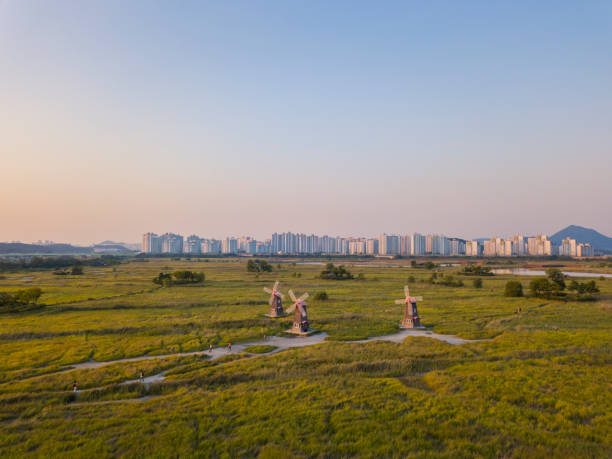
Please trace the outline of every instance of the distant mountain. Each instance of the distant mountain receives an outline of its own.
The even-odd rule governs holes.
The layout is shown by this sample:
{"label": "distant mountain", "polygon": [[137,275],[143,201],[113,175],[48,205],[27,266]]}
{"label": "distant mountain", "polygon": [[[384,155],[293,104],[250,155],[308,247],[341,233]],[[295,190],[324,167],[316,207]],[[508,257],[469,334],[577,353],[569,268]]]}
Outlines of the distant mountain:
{"label": "distant mountain", "polygon": [[558,245],[567,237],[574,239],[579,243],[590,243],[593,247],[596,250],[612,252],[612,238],[606,236],[600,233],[595,230],[575,225],[570,225],[550,237],[551,241]]}
{"label": "distant mountain", "polygon": [[88,254],[92,252],[91,247],[78,247],[67,244],[49,244],[43,245],[19,243],[0,243],[0,254]]}

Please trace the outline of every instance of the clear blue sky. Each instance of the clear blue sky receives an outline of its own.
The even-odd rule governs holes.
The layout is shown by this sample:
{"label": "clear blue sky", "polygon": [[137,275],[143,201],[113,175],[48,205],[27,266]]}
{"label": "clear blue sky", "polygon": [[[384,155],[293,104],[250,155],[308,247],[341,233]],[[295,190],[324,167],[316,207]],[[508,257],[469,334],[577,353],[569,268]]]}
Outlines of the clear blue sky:
{"label": "clear blue sky", "polygon": [[84,243],[106,239],[136,241],[144,231],[193,233],[213,237],[249,234],[262,239],[274,231],[299,231],[335,235],[376,235],[382,232],[439,232],[468,238],[495,235],[551,233],[571,223],[592,227],[612,236],[612,1],[464,2],[216,1],[0,1],[0,147],[2,179],[0,183],[0,241],[49,239]]}

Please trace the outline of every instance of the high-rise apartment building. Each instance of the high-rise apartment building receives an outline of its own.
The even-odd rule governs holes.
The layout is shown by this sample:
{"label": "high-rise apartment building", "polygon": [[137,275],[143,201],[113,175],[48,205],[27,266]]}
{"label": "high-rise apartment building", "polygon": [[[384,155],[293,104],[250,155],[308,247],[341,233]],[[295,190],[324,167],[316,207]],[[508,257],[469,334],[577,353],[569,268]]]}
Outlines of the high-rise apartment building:
{"label": "high-rise apartment building", "polygon": [[161,254],[163,249],[163,238],[154,233],[149,232],[143,235],[142,244],[142,252],[150,254]]}
{"label": "high-rise apartment building", "polygon": [[559,255],[563,256],[576,257],[577,255],[577,244],[576,240],[569,237],[566,237],[562,242],[559,248]]}
{"label": "high-rise apartment building", "polygon": [[184,239],[182,235],[175,234],[171,233],[166,233],[161,236],[162,240],[162,252],[170,254],[179,254],[183,253],[183,245]]}
{"label": "high-rise apartment building", "polygon": [[375,255],[379,253],[379,240],[377,239],[367,239],[366,244],[366,254],[371,255]]}
{"label": "high-rise apartment building", "polygon": [[195,235],[191,235],[186,238],[185,253],[194,254],[202,254],[202,239]]}
{"label": "high-rise apartment building", "polygon": [[476,256],[474,257],[481,256],[483,253],[483,247],[481,243],[475,240],[471,240],[466,242],[466,246],[465,255],[468,256]]}
{"label": "high-rise apartment building", "polygon": [[579,257],[593,257],[594,255],[594,250],[590,243],[579,243],[577,247],[577,252],[576,256]]}
{"label": "high-rise apartment building", "polygon": [[222,240],[222,253],[225,254],[234,254],[238,252],[238,240],[234,238],[228,237]]}
{"label": "high-rise apartment building", "polygon": [[410,237],[410,242],[411,256],[420,256],[426,254],[426,237],[418,233],[413,233]]}
{"label": "high-rise apartment building", "polygon": [[400,253],[400,243],[399,236],[383,234],[379,236],[379,254],[384,255],[396,255]]}
{"label": "high-rise apartment building", "polygon": [[539,234],[533,237],[528,238],[527,246],[529,255],[540,256],[548,256],[553,255],[553,247],[552,242],[548,239],[546,235]]}

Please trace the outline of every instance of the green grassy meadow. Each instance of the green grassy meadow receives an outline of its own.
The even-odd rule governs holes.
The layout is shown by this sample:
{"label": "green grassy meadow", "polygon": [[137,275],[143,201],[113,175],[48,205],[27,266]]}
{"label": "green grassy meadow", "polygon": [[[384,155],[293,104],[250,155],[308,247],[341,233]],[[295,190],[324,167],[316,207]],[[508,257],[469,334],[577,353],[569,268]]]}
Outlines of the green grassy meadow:
{"label": "green grassy meadow", "polygon": [[[51,270],[1,273],[0,292],[11,292],[33,286],[42,288],[44,308],[21,313],[0,313],[0,456],[127,457],[515,457],[612,457],[612,279],[601,280],[594,274],[601,292],[597,302],[567,302],[529,298],[504,298],[504,284],[511,279],[521,280],[526,293],[531,277],[503,275],[483,278],[483,289],[472,288],[473,277],[458,275],[459,267],[435,268],[465,282],[463,288],[428,284],[432,270],[408,267],[409,261],[341,261],[356,275],[362,272],[366,280],[327,281],[316,278],[323,266],[273,261],[275,273],[247,273],[245,259],[222,259],[150,259],[145,263],[127,259],[116,267],[86,267],[83,276],[55,276]],[[262,291],[279,279],[281,291],[309,292],[308,307],[312,327],[329,335],[324,343],[265,355],[275,348],[260,346],[248,354],[233,354],[213,362],[205,355],[180,356],[176,355],[280,334],[291,325],[291,316],[275,320],[266,317],[268,296]],[[397,333],[404,306],[394,304],[411,275],[411,294],[425,297],[418,307],[423,324],[435,332],[477,340],[457,346],[425,337],[409,337],[402,343],[375,341],[355,344],[350,341]],[[185,269],[206,273],[205,283],[164,288],[150,282],[158,273]],[[160,359],[120,362],[101,367],[65,371],[78,363],[168,354]],[[612,271],[595,263],[572,262],[570,269],[600,273]],[[148,384],[121,384],[139,377],[141,370],[147,377],[164,372],[165,380]],[[314,293],[326,291],[330,299],[313,300]],[[80,392],[75,395],[70,388],[76,379]]]}

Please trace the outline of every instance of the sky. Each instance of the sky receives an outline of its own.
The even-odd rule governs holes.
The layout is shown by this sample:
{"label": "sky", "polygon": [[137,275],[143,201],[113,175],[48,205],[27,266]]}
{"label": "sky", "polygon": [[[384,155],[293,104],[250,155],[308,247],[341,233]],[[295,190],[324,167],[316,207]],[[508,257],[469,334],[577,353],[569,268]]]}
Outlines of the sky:
{"label": "sky", "polygon": [[283,231],[350,236],[373,236],[383,233],[433,232],[468,238],[554,232],[572,223],[612,233],[612,1],[380,1],[133,1],[0,0],[0,241],[50,240],[85,244],[107,240],[137,242],[146,231],[215,237],[250,235],[262,239]]}

